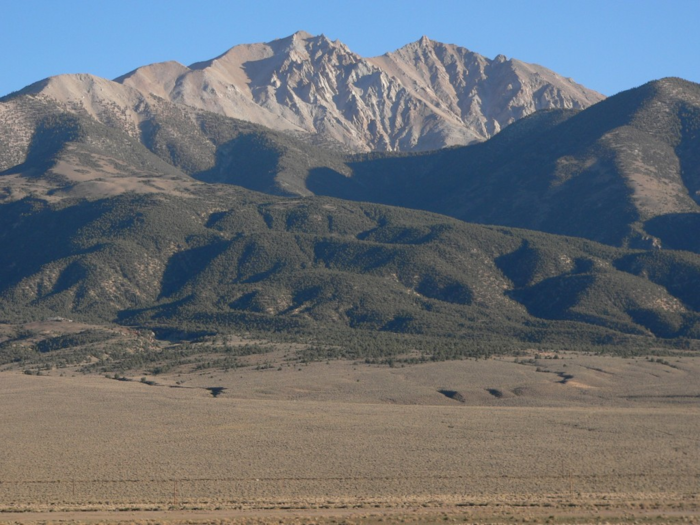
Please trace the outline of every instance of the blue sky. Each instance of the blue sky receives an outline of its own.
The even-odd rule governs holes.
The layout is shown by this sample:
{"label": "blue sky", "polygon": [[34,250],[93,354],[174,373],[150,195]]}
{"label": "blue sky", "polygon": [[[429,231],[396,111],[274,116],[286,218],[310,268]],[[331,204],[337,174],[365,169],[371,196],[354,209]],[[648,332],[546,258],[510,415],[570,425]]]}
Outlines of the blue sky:
{"label": "blue sky", "polygon": [[300,29],[341,40],[362,56],[374,56],[390,51],[426,35],[434,40],[457,44],[491,58],[500,54],[543,65],[607,95],[665,76],[678,76],[700,83],[700,0],[335,0],[259,1],[209,0],[4,0],[0,25],[1,62],[0,96],[53,74],[86,72],[111,79],[142,65],[171,59],[186,64],[215,57],[236,44],[268,41],[286,36]]}

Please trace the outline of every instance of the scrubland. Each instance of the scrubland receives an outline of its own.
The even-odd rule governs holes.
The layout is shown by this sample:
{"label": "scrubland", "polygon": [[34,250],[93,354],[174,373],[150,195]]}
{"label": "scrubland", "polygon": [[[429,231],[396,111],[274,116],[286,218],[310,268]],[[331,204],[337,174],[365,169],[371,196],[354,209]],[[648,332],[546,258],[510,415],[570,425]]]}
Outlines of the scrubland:
{"label": "scrubland", "polygon": [[[197,512],[211,512],[202,521],[235,520],[355,519],[370,523],[376,513],[388,520],[410,519],[411,513],[422,512],[420,522],[442,519],[507,520],[528,513],[535,519],[557,516],[574,521],[608,513],[612,517],[697,519],[700,503],[700,358],[623,358],[565,354],[556,360],[547,356],[433,363],[395,368],[340,361],[305,365],[280,359],[274,353],[263,356],[265,365],[228,370],[182,371],[147,378],[136,371],[129,382],[62,369],[40,377],[7,370],[0,374],[0,522],[43,520],[67,511],[66,520],[197,519]],[[130,519],[107,511],[137,512]]]}

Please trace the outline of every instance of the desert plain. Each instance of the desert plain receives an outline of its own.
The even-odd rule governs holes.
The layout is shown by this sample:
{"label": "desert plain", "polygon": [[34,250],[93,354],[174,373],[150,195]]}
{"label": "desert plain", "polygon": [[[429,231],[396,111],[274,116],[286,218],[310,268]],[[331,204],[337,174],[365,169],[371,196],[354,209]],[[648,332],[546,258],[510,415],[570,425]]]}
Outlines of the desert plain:
{"label": "desert plain", "polygon": [[247,365],[235,369],[173,370],[153,377],[136,372],[115,378],[64,368],[32,376],[10,367],[0,373],[0,523],[76,522],[95,523],[141,522],[156,523],[419,522],[458,521],[493,523],[524,521],[590,523],[603,521],[694,522],[700,520],[700,358],[689,356],[628,358],[568,353],[428,363],[390,367],[347,361],[303,363],[286,359],[282,350],[248,358]]}

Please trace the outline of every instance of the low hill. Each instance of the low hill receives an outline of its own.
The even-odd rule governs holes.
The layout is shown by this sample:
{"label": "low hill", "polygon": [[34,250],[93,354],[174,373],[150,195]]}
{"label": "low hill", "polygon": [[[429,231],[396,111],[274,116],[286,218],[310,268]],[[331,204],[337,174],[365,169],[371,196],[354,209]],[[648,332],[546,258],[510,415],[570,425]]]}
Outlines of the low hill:
{"label": "low hill", "polygon": [[645,349],[691,344],[700,336],[698,293],[700,262],[694,254],[626,251],[582,240],[517,230],[471,225],[436,215],[371,204],[356,204],[325,198],[294,200],[267,197],[232,188],[202,185],[187,197],[158,194],[125,194],[95,201],[62,201],[52,204],[29,198],[1,206],[0,311],[5,321],[17,322],[57,315],[92,322],[112,322],[161,330],[278,332],[303,341],[330,344],[341,354],[349,348],[379,357],[416,348],[431,355],[470,355],[534,345],[592,348],[607,345]]}

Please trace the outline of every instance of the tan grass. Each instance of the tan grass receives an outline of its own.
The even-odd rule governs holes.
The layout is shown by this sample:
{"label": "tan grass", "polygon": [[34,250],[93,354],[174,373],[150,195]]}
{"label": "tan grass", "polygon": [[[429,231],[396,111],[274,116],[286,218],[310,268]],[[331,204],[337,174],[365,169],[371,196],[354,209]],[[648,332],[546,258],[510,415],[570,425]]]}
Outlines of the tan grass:
{"label": "tan grass", "polygon": [[[370,367],[341,362],[256,371],[252,369],[154,378],[163,385],[181,383],[184,389],[116,381],[97,376],[28,376],[8,371],[0,375],[0,510],[119,509],[165,509],[175,506],[187,509],[342,508],[449,508],[464,505],[511,505],[519,501],[541,505],[613,501],[621,508],[630,502],[674,504],[696,505],[700,486],[700,410],[693,394],[699,366],[696,360],[685,358],[670,366],[655,362],[581,356],[560,360],[541,360],[538,366],[517,364],[511,360],[428,364],[406,368]],[[557,366],[597,388],[586,390],[558,383]],[[464,394],[465,404],[438,394],[437,387],[450,387]],[[229,389],[215,399],[203,387],[219,385]],[[510,393],[500,398],[482,392],[486,385]]]}

